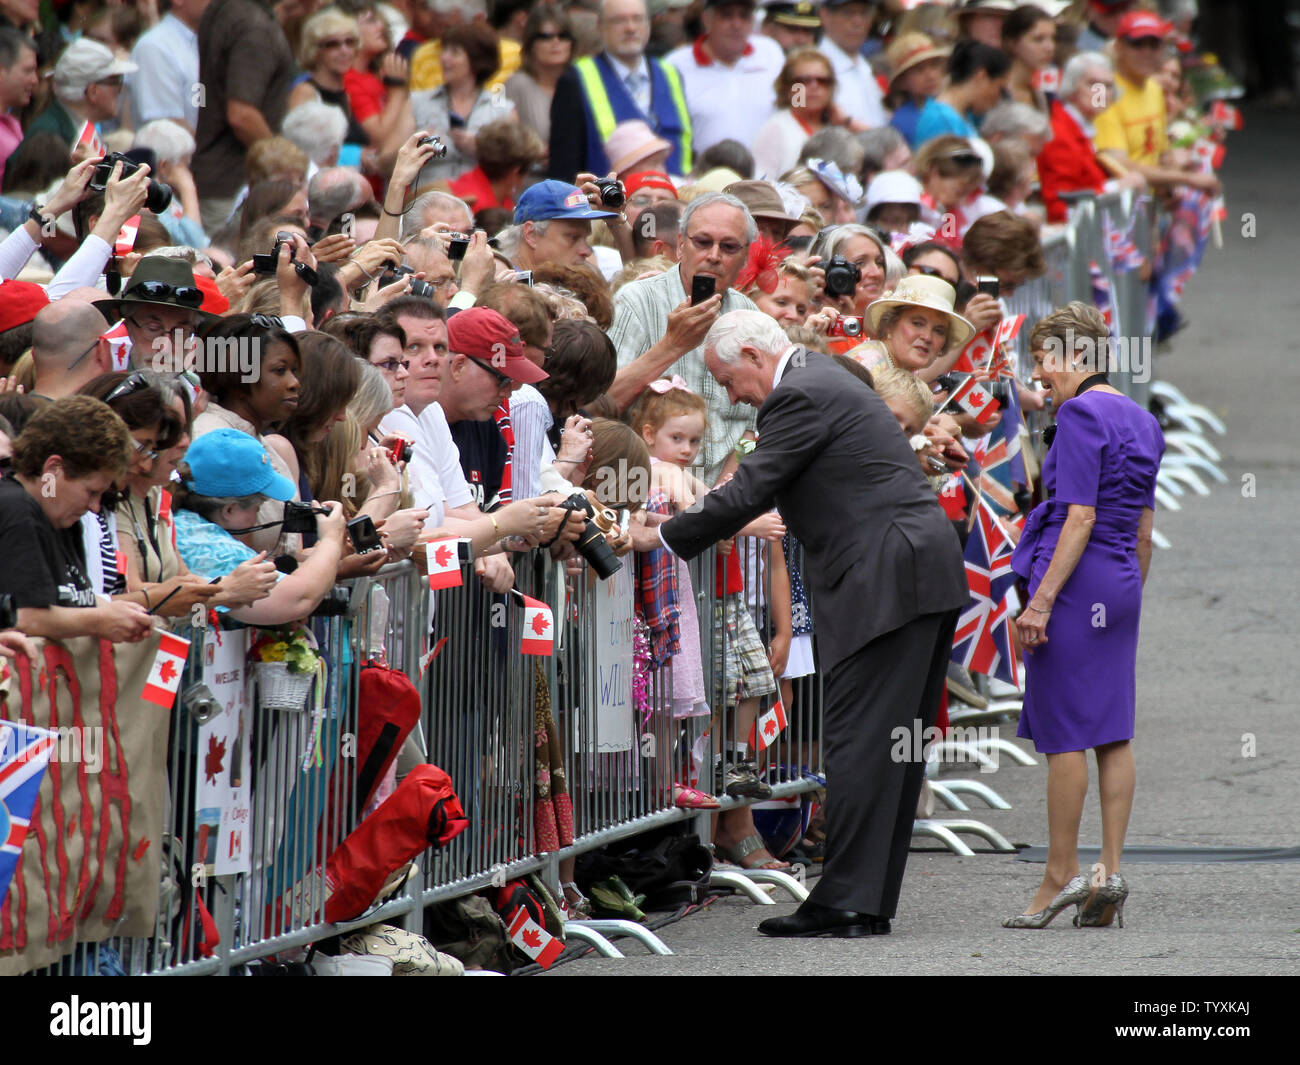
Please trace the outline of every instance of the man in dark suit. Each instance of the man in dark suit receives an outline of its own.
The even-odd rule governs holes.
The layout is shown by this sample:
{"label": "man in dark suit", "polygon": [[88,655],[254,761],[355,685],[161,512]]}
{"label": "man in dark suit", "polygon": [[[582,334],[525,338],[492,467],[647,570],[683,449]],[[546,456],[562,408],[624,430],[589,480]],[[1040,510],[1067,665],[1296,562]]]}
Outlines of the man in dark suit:
{"label": "man in dark suit", "polygon": [[892,413],[870,388],[826,357],[790,344],[776,322],[759,312],[741,310],[721,316],[704,341],[705,365],[734,402],[757,406],[758,447],[742,461],[733,479],[660,527],[663,543],[677,555],[690,559],[776,504],[791,533],[803,544],[824,693],[827,773],[827,854],[823,874],[809,898],[793,915],[763,921],[758,930],[772,936],[887,934],[897,904],[925,765],[891,758],[899,726],[911,732],[934,725],[957,617],[969,600],[961,548]]}

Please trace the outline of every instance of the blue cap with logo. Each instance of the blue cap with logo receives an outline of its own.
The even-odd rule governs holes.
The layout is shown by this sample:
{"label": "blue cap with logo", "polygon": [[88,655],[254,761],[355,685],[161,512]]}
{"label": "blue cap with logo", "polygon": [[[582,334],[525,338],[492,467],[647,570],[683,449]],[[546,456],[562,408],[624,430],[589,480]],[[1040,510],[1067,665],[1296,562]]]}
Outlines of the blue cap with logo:
{"label": "blue cap with logo", "polygon": [[240,497],[261,493],[279,501],[287,501],[293,498],[296,489],[291,481],[274,470],[267,449],[254,437],[234,429],[224,428],[207,433],[194,440],[187,449],[184,459],[190,470],[187,485],[195,494],[212,497]]}
{"label": "blue cap with logo", "polygon": [[594,209],[583,192],[576,185],[551,179],[532,185],[520,195],[515,207],[514,222],[518,224],[528,221],[534,222],[554,219],[587,220],[615,217],[615,212]]}

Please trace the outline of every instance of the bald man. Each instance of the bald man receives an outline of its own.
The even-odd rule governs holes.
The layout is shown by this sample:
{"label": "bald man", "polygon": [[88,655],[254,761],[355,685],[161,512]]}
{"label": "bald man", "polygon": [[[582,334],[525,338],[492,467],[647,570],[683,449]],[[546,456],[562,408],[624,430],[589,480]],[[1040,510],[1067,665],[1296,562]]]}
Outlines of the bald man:
{"label": "bald man", "polygon": [[32,349],[35,383],[31,394],[36,398],[50,401],[73,395],[95,377],[112,370],[110,343],[101,336],[106,326],[104,317],[93,305],[77,300],[59,300],[42,309],[34,319]]}

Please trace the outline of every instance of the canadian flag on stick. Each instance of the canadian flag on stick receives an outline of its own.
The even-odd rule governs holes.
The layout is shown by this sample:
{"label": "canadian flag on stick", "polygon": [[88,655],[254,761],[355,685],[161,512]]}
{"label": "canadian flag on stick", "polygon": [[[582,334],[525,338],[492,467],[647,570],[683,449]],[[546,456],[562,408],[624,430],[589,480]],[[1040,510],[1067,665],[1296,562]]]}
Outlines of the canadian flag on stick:
{"label": "canadian flag on stick", "polygon": [[551,656],[554,651],[554,625],[552,611],[545,603],[520,594],[525,607],[521,649],[522,653],[529,654]]}
{"label": "canadian flag on stick", "polygon": [[949,398],[949,402],[959,407],[962,411],[975,417],[978,423],[983,424],[999,407],[999,403],[978,381],[973,375],[965,379],[953,392]]}
{"label": "canadian flag on stick", "polygon": [[555,938],[530,918],[526,909],[521,906],[510,926],[509,932],[511,940],[525,953],[545,969],[549,968],[563,951],[564,947],[563,941]]}
{"label": "canadian flag on stick", "polygon": [[85,121],[74,143],[74,151],[85,144],[90,150],[90,158],[103,158],[107,153],[107,148],[99,136],[93,123]]}
{"label": "canadian flag on stick", "polygon": [[142,698],[165,709],[171,709],[181,681],[190,645],[190,641],[169,633],[162,633],[158,651],[143,689]]}
{"label": "canadian flag on stick", "polygon": [[771,708],[759,716],[749,740],[750,746],[761,751],[771,745],[788,724],[786,715],[782,702],[778,699]]}
{"label": "canadian flag on stick", "polygon": [[460,565],[460,556],[459,545],[464,538],[449,538],[427,542],[426,548],[429,588],[435,590],[461,586],[463,582]]}
{"label": "canadian flag on stick", "polygon": [[995,345],[1010,343],[1018,334],[1025,320],[1025,314],[1019,314],[1001,320],[995,334]]}
{"label": "canadian flag on stick", "polygon": [[124,257],[132,251],[137,238],[141,217],[138,213],[124,223],[115,241],[114,250],[115,256]]}

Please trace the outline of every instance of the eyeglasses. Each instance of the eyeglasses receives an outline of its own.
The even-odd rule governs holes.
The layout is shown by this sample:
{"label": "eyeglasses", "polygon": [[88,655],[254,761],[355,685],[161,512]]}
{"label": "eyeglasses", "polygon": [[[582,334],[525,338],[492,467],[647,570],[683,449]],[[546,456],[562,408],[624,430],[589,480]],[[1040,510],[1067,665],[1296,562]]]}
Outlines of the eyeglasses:
{"label": "eyeglasses", "polygon": [[358,47],[360,40],[356,37],[347,37],[345,38],[331,38],[320,41],[318,45],[318,49],[333,49],[345,47],[354,48]]}
{"label": "eyeglasses", "polygon": [[138,300],[156,303],[178,303],[186,307],[197,309],[202,303],[204,296],[202,289],[190,286],[174,286],[168,283],[159,281],[143,281],[129,286],[122,298],[127,301]]}
{"label": "eyeglasses", "polygon": [[804,76],[793,79],[793,84],[806,85],[814,85],[829,86],[834,84],[834,78],[827,76]]}
{"label": "eyeglasses", "polygon": [[941,270],[930,266],[915,265],[910,268],[911,272],[918,274],[943,280],[951,285],[956,284],[953,280],[945,275]]}
{"label": "eyeglasses", "polygon": [[947,157],[952,162],[962,166],[982,165],[982,159],[979,154],[962,149],[959,149]]}
{"label": "eyeglasses", "polygon": [[100,342],[103,338],[98,336],[95,341],[68,366],[66,370],[70,371],[74,368],[92,352],[98,348]]}
{"label": "eyeglasses", "polygon": [[141,458],[153,461],[157,459],[159,455],[159,451],[155,448],[149,448],[149,446],[132,438],[131,441],[133,447]]}
{"label": "eyeglasses", "polygon": [[492,375],[499,389],[508,386],[513,389],[515,383],[513,379],[497,370],[490,364],[474,357],[467,356],[465,357],[491,375]]}
{"label": "eyeglasses", "polygon": [[134,372],[127,377],[106,396],[104,402],[109,405],[115,399],[130,395],[137,391],[150,387],[150,382],[141,372]]}
{"label": "eyeglasses", "polygon": [[540,32],[534,35],[534,40],[542,40],[546,41],[559,40],[573,41],[572,35],[564,31],[555,31],[551,32]]}
{"label": "eyeglasses", "polygon": [[708,252],[716,245],[722,254],[730,257],[738,255],[746,250],[746,245],[732,241],[718,241],[708,237],[687,234],[687,238],[699,252]]}
{"label": "eyeglasses", "polygon": [[250,324],[256,328],[284,330],[284,323],[282,318],[278,316],[256,313],[251,315],[250,320]]}
{"label": "eyeglasses", "polygon": [[394,374],[400,369],[409,369],[409,360],[391,358],[381,362],[372,364],[385,373]]}

